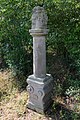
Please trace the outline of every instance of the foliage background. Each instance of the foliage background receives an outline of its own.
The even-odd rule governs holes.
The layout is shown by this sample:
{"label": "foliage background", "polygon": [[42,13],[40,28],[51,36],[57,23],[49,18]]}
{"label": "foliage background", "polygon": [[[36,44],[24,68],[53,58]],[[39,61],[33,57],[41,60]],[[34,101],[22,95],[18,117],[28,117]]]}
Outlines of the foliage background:
{"label": "foliage background", "polygon": [[[3,67],[5,62],[5,64],[10,68],[14,70],[13,71],[14,75],[19,75],[17,76],[23,75],[27,77],[28,75],[32,74],[32,38],[29,33],[29,30],[31,26],[31,20],[32,10],[34,6],[38,5],[43,6],[43,2],[44,2],[44,6],[47,12],[48,16],[48,23],[49,33],[46,40],[47,52],[47,72],[50,72],[55,78],[57,82],[54,84],[57,84],[58,89],[57,94],[59,94],[59,90],[62,94],[62,91],[66,91],[67,89],[70,91],[76,88],[80,88],[80,1],[78,0],[44,0],[46,1],[40,0],[11,0],[5,1],[7,0],[1,0],[0,3],[0,66]],[[61,65],[60,69],[55,70],[52,68],[55,68],[54,61],[55,63],[57,59],[58,63],[56,63],[58,67]],[[63,77],[60,77],[62,73]]]}

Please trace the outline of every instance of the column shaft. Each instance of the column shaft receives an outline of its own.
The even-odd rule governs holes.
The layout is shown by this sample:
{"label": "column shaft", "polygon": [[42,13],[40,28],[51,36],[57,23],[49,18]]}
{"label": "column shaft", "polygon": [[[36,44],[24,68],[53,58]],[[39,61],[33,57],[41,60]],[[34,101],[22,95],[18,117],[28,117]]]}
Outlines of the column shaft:
{"label": "column shaft", "polygon": [[37,77],[42,78],[46,76],[46,49],[45,40],[45,36],[37,36],[33,37],[33,73],[35,77]]}

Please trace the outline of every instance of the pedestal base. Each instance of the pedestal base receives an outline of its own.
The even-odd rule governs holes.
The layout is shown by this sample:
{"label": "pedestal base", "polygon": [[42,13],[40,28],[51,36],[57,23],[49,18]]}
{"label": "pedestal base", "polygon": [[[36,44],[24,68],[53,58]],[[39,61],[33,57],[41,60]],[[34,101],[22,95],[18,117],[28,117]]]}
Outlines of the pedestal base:
{"label": "pedestal base", "polygon": [[49,107],[52,103],[52,100],[51,96],[52,98],[53,83],[53,79],[51,75],[49,74],[47,74],[45,78],[38,78],[34,77],[34,75],[29,76],[27,80],[28,86],[27,85],[27,90],[29,93],[29,99],[27,107],[39,113],[45,113]]}

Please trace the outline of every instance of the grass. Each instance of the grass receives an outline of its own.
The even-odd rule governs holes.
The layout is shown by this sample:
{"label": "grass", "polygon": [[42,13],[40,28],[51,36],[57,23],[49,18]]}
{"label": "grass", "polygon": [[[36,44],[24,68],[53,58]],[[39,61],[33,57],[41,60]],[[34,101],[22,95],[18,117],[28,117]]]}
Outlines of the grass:
{"label": "grass", "polygon": [[[21,79],[24,83],[25,79],[25,77],[21,77],[20,78],[19,77],[20,81],[18,81],[14,80],[18,77],[13,77],[12,72],[13,71],[6,69],[8,70],[5,70],[1,72],[0,73],[0,120],[80,120],[80,100],[76,101],[75,99],[71,100],[73,98],[66,98],[64,97],[60,98],[60,96],[57,96],[53,99],[54,103],[52,107],[52,108],[49,113],[48,113],[44,116],[45,115],[41,115],[26,108],[26,106],[28,99],[28,94],[26,90],[27,89],[21,89],[20,90],[21,86],[19,86],[19,84],[23,86],[23,84],[21,84]],[[23,79],[21,78],[24,78],[24,81]]]}
{"label": "grass", "polygon": [[28,97],[28,95],[26,91],[27,90],[25,90],[21,92],[19,91],[17,87],[13,84],[14,79],[11,74],[11,71],[10,70],[6,70],[8,71],[0,72],[0,120],[10,120],[8,119],[13,120],[15,119],[16,120],[19,118],[23,117],[24,113],[25,115],[27,111],[26,110],[26,105]]}
{"label": "grass", "polygon": [[[12,72],[13,71],[6,69],[8,70],[5,70],[1,72],[0,73],[0,120],[47,120],[47,118],[43,115],[41,115],[28,109],[27,109],[26,105],[28,100],[28,94],[26,90],[27,89],[20,89],[21,87],[21,80],[23,80],[22,78],[20,81],[20,82],[15,80],[16,78],[17,77],[13,77]],[[19,77],[21,78],[23,77]]]}

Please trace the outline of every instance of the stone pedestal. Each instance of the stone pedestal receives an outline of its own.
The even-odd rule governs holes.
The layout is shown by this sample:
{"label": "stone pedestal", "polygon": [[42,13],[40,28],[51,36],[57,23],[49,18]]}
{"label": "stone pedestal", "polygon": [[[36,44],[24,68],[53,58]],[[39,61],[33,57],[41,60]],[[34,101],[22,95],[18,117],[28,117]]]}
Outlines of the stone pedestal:
{"label": "stone pedestal", "polygon": [[29,97],[28,108],[29,108],[36,111],[40,113],[44,113],[49,107],[52,103],[52,98],[51,97],[53,85],[52,86],[53,82],[53,79],[51,75],[47,74],[45,78],[38,78],[34,77],[34,75],[29,76],[27,80],[28,84],[27,90],[28,90],[30,96]]}
{"label": "stone pedestal", "polygon": [[32,22],[32,29],[30,30],[29,31],[33,38],[33,75],[30,75],[27,80],[28,85],[27,90],[29,93],[29,99],[27,107],[40,113],[44,113],[48,108],[52,102],[51,96],[52,92],[53,84],[53,79],[51,75],[50,74],[46,74],[46,51],[45,38],[48,33],[47,24],[47,16],[45,11],[43,7],[40,7],[38,6],[33,9]]}

